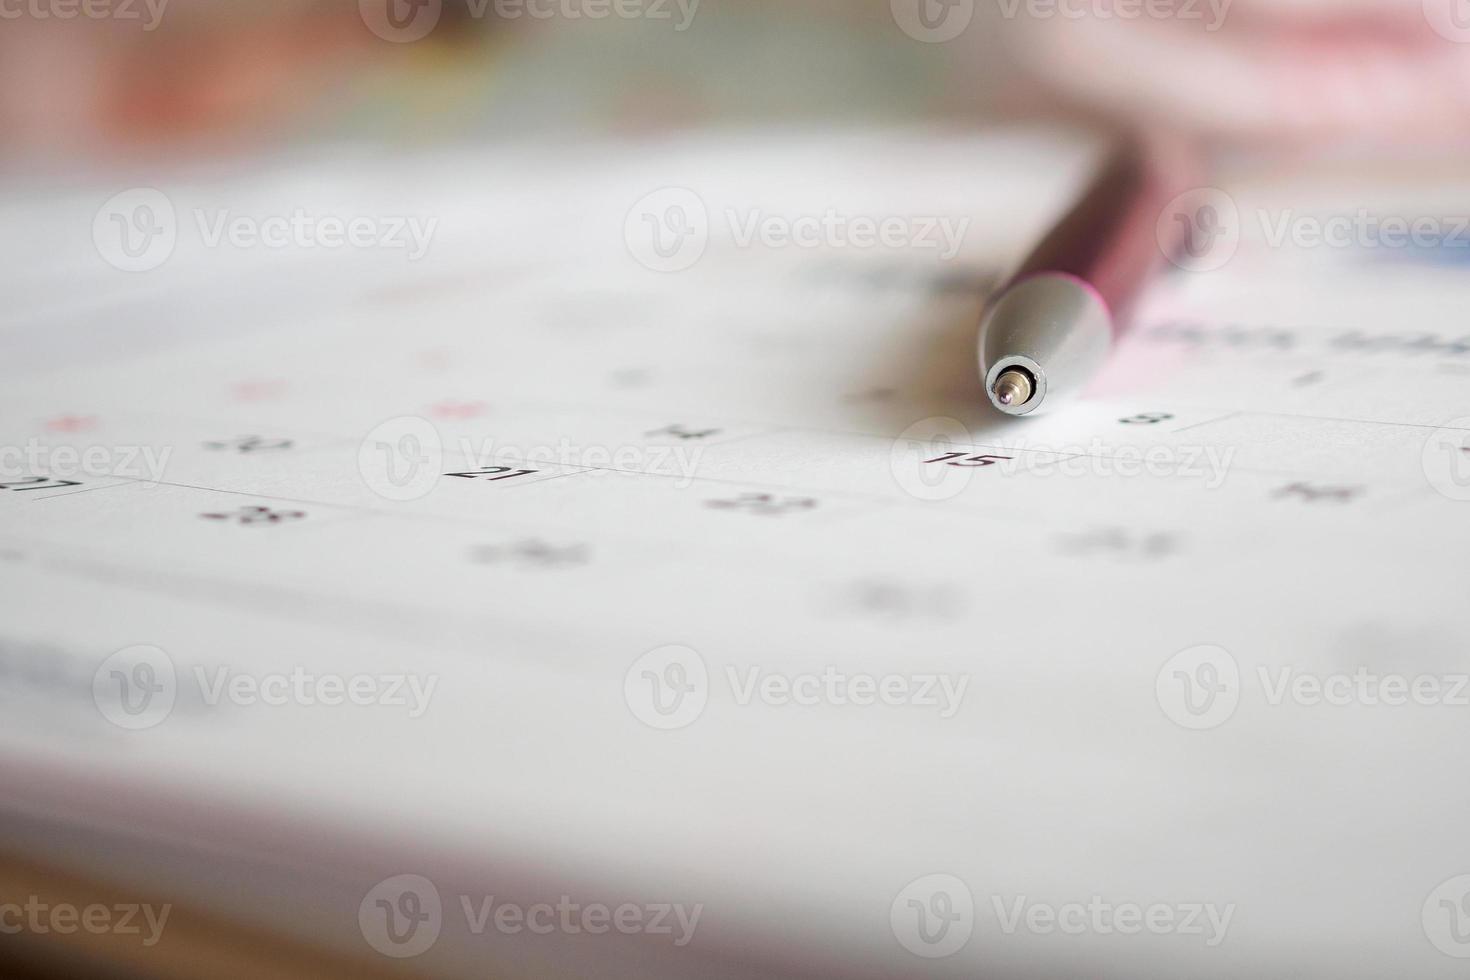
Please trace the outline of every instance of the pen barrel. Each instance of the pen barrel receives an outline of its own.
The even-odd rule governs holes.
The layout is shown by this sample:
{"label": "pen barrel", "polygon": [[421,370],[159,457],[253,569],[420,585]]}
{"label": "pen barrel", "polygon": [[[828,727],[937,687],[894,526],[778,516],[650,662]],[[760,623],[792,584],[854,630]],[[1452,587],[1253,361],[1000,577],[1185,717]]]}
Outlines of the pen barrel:
{"label": "pen barrel", "polygon": [[1110,310],[1115,332],[1126,323],[1127,313],[1146,282],[1174,247],[1175,227],[1159,221],[1169,203],[1184,190],[1193,171],[1185,154],[1175,148],[1132,141],[1114,153],[1074,206],[1023,262],[1014,279],[1015,283],[1042,273],[1066,274],[1089,284]]}

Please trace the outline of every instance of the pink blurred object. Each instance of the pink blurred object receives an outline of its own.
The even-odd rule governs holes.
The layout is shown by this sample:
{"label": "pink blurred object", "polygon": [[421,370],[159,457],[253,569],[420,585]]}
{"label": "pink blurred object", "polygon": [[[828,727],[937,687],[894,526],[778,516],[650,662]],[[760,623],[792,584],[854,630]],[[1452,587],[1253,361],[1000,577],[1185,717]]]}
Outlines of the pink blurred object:
{"label": "pink blurred object", "polygon": [[1172,7],[1148,0],[1149,10],[1173,9],[1173,16],[1115,16],[1106,0],[1061,0],[1070,15],[1028,16],[1023,0],[1016,30],[1021,57],[1035,75],[1073,101],[1112,118],[1146,126],[1163,126],[1217,139],[1387,142],[1406,140],[1440,143],[1463,141],[1470,115],[1470,3],[1465,0],[1211,0],[1172,0]]}

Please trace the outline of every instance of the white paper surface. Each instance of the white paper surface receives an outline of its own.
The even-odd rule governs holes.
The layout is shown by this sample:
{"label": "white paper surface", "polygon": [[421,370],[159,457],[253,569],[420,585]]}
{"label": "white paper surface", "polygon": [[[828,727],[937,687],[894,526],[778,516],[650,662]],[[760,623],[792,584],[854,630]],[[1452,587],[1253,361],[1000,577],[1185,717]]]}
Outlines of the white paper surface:
{"label": "white paper surface", "polygon": [[[5,609],[0,668],[7,809],[285,862],[329,839],[363,844],[320,859],[340,881],[422,874],[443,899],[439,939],[408,965],[456,974],[496,961],[531,970],[577,946],[570,972],[1008,976],[1458,976],[1455,876],[1470,872],[1462,773],[1470,455],[1470,336],[1464,268],[1356,249],[1274,250],[1255,239],[1255,212],[1301,201],[1291,187],[1234,192],[1247,233],[1223,269],[1164,276],[1096,390],[1064,412],[997,421],[978,390],[972,336],[984,292],[1058,209],[1087,166],[1079,144],[1026,132],[980,136],[715,137],[665,146],[282,162],[251,178],[219,175],[157,183],[176,211],[177,246],[157,269],[119,272],[94,245],[90,225],[116,185],[48,190],[47,207],[12,202],[11,378],[1,393],[0,569]],[[625,959],[606,953],[627,937],[472,933],[461,899],[535,897],[702,906],[692,943],[641,934]],[[209,245],[204,230],[225,209],[252,219],[293,213],[437,218],[429,251]],[[838,244],[828,223],[816,245],[740,243],[741,229],[895,216],[915,239],[930,219],[968,219],[958,250]],[[637,202],[668,187],[695,194],[711,232],[691,268],[655,272]],[[339,904],[254,910],[377,955],[358,929],[360,889]],[[1438,685],[1395,705],[1383,678]],[[1362,198],[1351,185],[1323,208]]]}

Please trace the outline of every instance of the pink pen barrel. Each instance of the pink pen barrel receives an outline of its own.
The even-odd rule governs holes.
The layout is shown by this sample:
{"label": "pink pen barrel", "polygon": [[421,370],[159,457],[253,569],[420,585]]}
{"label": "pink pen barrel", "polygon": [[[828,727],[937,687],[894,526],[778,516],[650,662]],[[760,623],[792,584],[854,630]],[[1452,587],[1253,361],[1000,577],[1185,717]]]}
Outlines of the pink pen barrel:
{"label": "pink pen barrel", "polygon": [[1082,194],[1079,201],[1036,247],[1016,273],[1015,281],[1046,272],[1071,276],[1090,286],[1107,306],[1117,331],[1126,323],[1126,313],[1143,288],[1184,237],[1187,230],[1182,222],[1159,221],[1169,204],[1192,187],[1195,171],[1183,149],[1157,141],[1148,143],[1131,139],[1115,152]]}

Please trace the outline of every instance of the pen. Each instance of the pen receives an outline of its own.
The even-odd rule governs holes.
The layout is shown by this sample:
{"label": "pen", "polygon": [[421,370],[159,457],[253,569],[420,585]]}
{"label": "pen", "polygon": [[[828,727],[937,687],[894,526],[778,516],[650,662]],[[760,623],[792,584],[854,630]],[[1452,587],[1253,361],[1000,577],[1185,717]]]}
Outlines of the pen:
{"label": "pen", "polygon": [[1009,415],[1028,415],[1053,402],[1078,392],[1099,369],[1124,323],[1125,310],[1170,247],[1188,231],[1183,214],[1178,222],[1160,220],[1166,206],[1188,188],[1194,172],[1185,155],[1130,139],[1113,152],[1070,212],[1053,228],[984,311],[979,338],[980,369],[992,405]]}

